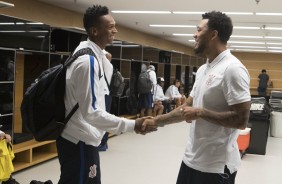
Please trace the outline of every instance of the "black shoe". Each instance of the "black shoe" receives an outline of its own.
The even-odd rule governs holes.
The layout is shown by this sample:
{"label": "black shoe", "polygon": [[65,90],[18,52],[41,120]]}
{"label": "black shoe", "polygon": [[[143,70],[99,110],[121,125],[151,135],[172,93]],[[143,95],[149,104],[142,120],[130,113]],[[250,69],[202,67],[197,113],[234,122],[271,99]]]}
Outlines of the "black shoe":
{"label": "black shoe", "polygon": [[2,184],[19,184],[16,180],[11,177],[10,176],[9,180],[2,182]]}
{"label": "black shoe", "polygon": [[47,180],[49,181],[45,181],[44,184],[53,184],[51,180]]}
{"label": "black shoe", "polygon": [[45,182],[38,181],[34,180],[33,180],[29,183],[32,184],[53,184],[51,180],[49,180]]}

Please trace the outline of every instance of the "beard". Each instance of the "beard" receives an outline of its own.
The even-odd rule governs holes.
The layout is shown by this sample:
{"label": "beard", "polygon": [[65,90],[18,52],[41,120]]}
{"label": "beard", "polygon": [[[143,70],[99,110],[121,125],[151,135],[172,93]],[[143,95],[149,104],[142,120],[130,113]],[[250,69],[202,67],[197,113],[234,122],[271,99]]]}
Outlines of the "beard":
{"label": "beard", "polygon": [[198,42],[198,47],[195,47],[194,49],[194,53],[199,56],[205,55],[204,54],[204,52],[206,48],[206,45],[204,44],[200,44],[202,43]]}

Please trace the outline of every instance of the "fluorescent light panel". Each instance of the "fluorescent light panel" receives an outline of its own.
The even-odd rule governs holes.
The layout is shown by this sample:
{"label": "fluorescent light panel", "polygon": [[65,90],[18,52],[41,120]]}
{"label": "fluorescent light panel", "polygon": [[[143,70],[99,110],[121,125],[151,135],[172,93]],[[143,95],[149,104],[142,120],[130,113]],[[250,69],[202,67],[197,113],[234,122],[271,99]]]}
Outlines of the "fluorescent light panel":
{"label": "fluorescent light panel", "polygon": [[127,14],[171,14],[171,12],[169,11],[133,11],[117,10],[113,10],[112,13],[116,13]]}
{"label": "fluorescent light panel", "polygon": [[252,12],[222,12],[229,15],[254,15],[254,13]]}
{"label": "fluorescent light panel", "polygon": [[[203,11],[198,12],[182,11],[174,11],[171,13],[176,14],[185,14],[196,15],[200,15],[205,13],[207,12],[201,12]],[[254,13],[252,12],[222,12],[229,15],[254,15]]]}
{"label": "fluorescent light panel", "polygon": [[206,12],[194,12],[180,11],[174,11],[171,13],[176,14],[189,14],[192,15],[190,14],[201,15],[205,13]]}
{"label": "fluorescent light panel", "polygon": [[[281,31],[282,29],[282,27],[267,27],[263,28],[256,26],[258,27],[242,26],[234,26],[233,29],[237,29],[252,30],[258,30],[262,29],[267,30],[276,30]],[[195,28],[198,26],[194,25],[167,25],[163,24],[165,25],[159,24],[152,24],[148,26],[153,27],[171,27],[182,28],[180,27],[187,28]]]}
{"label": "fluorescent light panel", "polygon": [[269,42],[266,42],[267,45],[282,45],[282,43]]}
{"label": "fluorescent light panel", "polygon": [[259,49],[264,49],[267,47],[259,46],[238,46],[232,45],[228,47],[237,48],[246,48]]}
{"label": "fluorescent light panel", "polygon": [[268,50],[269,52],[280,53],[282,52],[282,50]]}
{"label": "fluorescent light panel", "polygon": [[25,25],[23,24],[32,25],[43,25],[43,23],[37,22],[26,22],[28,23],[20,22],[0,22],[0,25],[16,25],[14,24],[19,25]]}
{"label": "fluorescent light panel", "polygon": [[252,39],[263,38],[263,36],[252,36],[238,35],[231,35],[231,38],[248,38],[246,39],[251,38]]}
{"label": "fluorescent light panel", "polygon": [[245,41],[247,42],[243,41],[228,41],[228,44],[232,43],[235,44],[233,43],[240,44],[265,44],[265,42],[249,42]]}
{"label": "fluorescent light panel", "polygon": [[4,1],[0,1],[0,8],[14,7],[14,4],[5,2]]}
{"label": "fluorescent light panel", "polygon": [[48,33],[50,31],[44,30],[31,30],[26,32],[37,33]]}
{"label": "fluorescent light panel", "polygon": [[234,49],[234,51],[243,51],[256,52],[266,52],[267,50],[251,49]]}
{"label": "fluorescent light panel", "polygon": [[282,16],[282,13],[256,13],[256,15],[260,15],[261,17],[261,15],[266,16]]}
{"label": "fluorescent light panel", "polygon": [[148,26],[153,27],[169,27],[184,28],[196,28],[196,26],[194,25],[166,25],[156,24],[152,24]]}
{"label": "fluorescent light panel", "polygon": [[21,30],[0,30],[1,33],[20,33],[25,32],[27,31]]}
{"label": "fluorescent light panel", "polygon": [[266,36],[263,38],[270,39],[282,39],[282,37],[276,37],[270,36]]}
{"label": "fluorescent light panel", "polygon": [[173,33],[174,36],[193,36],[195,34],[187,34],[177,33]]}
{"label": "fluorescent light panel", "polygon": [[282,49],[282,47],[267,47],[270,49]]}
{"label": "fluorescent light panel", "polygon": [[12,22],[1,22],[0,25],[14,25],[14,23]]}
{"label": "fluorescent light panel", "polygon": [[261,28],[259,27],[252,27],[238,26],[234,26],[233,29],[245,29],[254,30],[258,30]]}
{"label": "fluorescent light panel", "polygon": [[39,22],[28,22],[25,24],[32,25],[43,25],[43,23]]}
{"label": "fluorescent light panel", "polygon": [[48,31],[46,30],[32,30],[28,31],[24,30],[0,30],[0,32],[5,33],[20,33],[24,32],[37,33],[48,33]]}

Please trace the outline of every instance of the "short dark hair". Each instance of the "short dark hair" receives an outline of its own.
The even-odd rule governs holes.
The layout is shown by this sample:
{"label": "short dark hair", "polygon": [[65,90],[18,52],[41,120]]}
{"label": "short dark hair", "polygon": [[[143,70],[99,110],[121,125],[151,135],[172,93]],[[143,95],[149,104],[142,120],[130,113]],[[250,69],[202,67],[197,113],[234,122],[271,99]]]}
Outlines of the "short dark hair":
{"label": "short dark hair", "polygon": [[174,85],[178,82],[182,82],[178,79],[175,79],[173,83],[174,83]]}
{"label": "short dark hair", "polygon": [[93,5],[93,6],[88,8],[85,13],[83,18],[83,22],[85,30],[88,32],[89,28],[95,26],[95,27],[99,25],[99,18],[102,16],[109,14],[109,9],[105,6],[97,5]]}
{"label": "short dark hair", "polygon": [[266,69],[262,69],[262,71],[260,72],[266,73]]}
{"label": "short dark hair", "polygon": [[221,12],[217,11],[213,11],[203,14],[202,17],[204,19],[208,19],[208,28],[213,30],[217,30],[218,31],[218,35],[221,42],[226,43],[229,39],[231,35],[233,30],[233,26],[231,18],[229,17],[225,14]]}

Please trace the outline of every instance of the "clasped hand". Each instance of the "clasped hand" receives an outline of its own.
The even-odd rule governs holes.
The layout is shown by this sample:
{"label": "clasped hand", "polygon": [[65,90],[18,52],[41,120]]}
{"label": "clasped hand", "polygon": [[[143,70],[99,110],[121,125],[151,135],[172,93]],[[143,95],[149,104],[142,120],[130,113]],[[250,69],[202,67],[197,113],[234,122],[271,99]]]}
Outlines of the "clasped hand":
{"label": "clasped hand", "polygon": [[153,117],[149,116],[145,117],[144,117],[136,119],[135,127],[134,129],[137,134],[141,134],[144,135],[151,132],[157,131],[157,127],[158,127],[157,123],[154,121]]}
{"label": "clasped hand", "polygon": [[197,119],[197,109],[189,106],[184,107],[180,108],[180,113],[183,114],[181,115],[185,117],[186,122],[190,123],[193,121],[191,120]]}

